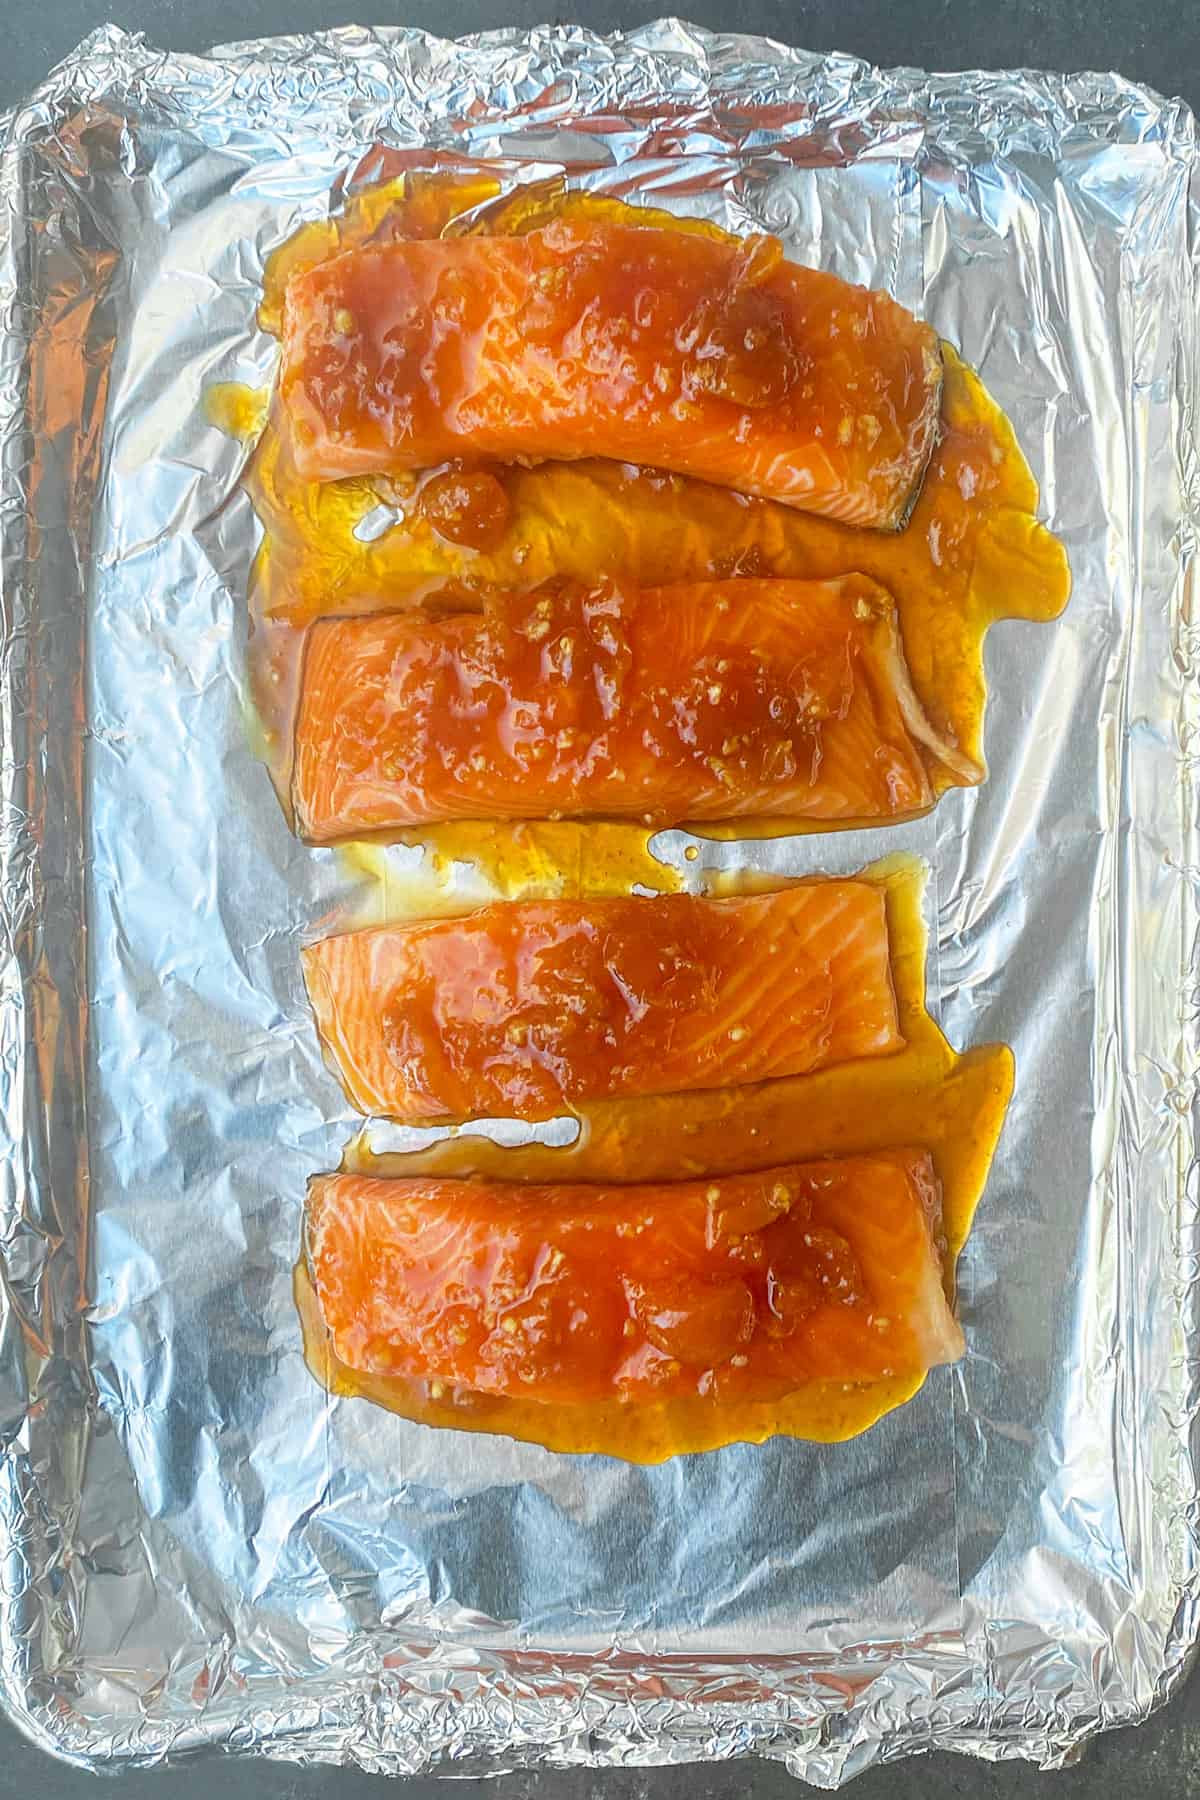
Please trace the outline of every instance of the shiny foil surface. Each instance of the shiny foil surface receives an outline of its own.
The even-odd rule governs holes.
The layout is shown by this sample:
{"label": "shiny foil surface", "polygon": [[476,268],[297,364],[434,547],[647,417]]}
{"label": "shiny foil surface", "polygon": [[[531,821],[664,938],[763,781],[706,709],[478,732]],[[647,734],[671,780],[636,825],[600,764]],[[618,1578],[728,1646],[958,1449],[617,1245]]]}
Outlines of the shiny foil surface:
{"label": "shiny foil surface", "polygon": [[[830,1788],[871,1763],[935,1747],[1061,1764],[1100,1728],[1140,1719],[1182,1676],[1197,1632],[1196,809],[1199,632],[1191,611],[1197,513],[1197,155],[1190,113],[1116,77],[891,72],[663,21],[611,40],[563,27],[452,44],[409,31],[352,31],[175,56],[105,28],[0,125],[0,626],[0,1242],[4,1308],[0,1336],[0,1676],[5,1704],[42,1743],[80,1762],[162,1758],[201,1745],[397,1772],[769,1757]],[[551,175],[784,238],[790,256],[890,290],[958,345],[1011,416],[1073,565],[1074,598],[1056,625],[1001,624],[989,640],[988,782],[901,830],[704,848],[704,858],[784,871],[849,869],[903,847],[931,863],[929,1002],[956,1046],[1006,1039],[1017,1051],[1017,1093],[959,1278],[968,1357],[856,1442],[828,1447],[781,1439],[644,1467],[419,1426],[322,1392],[305,1369],[291,1284],[306,1177],[336,1165],[355,1121],[320,1058],[296,956],[347,886],[336,859],[291,837],[247,726],[246,585],[258,528],[239,481],[247,450],[208,422],[209,384],[271,380],[277,347],[255,324],[264,261],[378,143],[502,159],[512,180]]]}

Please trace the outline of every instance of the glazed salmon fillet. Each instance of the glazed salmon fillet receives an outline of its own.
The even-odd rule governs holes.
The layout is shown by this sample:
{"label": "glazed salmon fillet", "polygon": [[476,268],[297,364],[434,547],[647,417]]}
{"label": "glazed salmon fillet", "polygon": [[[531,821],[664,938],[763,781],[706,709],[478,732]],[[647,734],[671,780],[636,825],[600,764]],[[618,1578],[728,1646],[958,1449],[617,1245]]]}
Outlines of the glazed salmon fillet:
{"label": "glazed salmon fillet", "polygon": [[396,241],[348,250],[290,278],[284,297],[281,387],[299,473],[308,480],[427,468],[448,459],[563,460],[597,457],[650,464],[860,526],[897,528],[919,490],[937,432],[943,364],[936,335],[890,298],[785,260],[778,239],[717,240],[656,225],[563,217],[521,236]]}
{"label": "glazed salmon fillet", "polygon": [[831,823],[893,819],[925,809],[933,799],[924,753],[951,764],[964,781],[982,773],[937,738],[911,686],[890,595],[864,576],[830,581],[734,580],[646,590],[554,584],[527,595],[491,595],[483,612],[432,618],[421,610],[318,621],[308,634],[296,727],[292,793],[298,830],[312,842],[329,842],[358,832],[461,818],[630,817],[663,824],[771,815]]}
{"label": "glazed salmon fillet", "polygon": [[648,898],[498,903],[465,917],[375,928],[324,938],[303,951],[306,983],[325,1050],[354,1105],[367,1114],[420,1122],[490,1114],[542,1120],[589,1099],[740,1085],[862,1057],[885,1055],[902,1047],[890,966],[884,893],[868,881],[830,880],[803,883],[772,893],[723,900],[676,895]]}
{"label": "glazed salmon fillet", "polygon": [[945,1297],[940,1250],[940,1189],[928,1154],[907,1149],[697,1181],[626,1187],[513,1185],[451,1178],[386,1180],[350,1175],[315,1178],[307,1196],[306,1252],[317,1299],[338,1360],[358,1372],[429,1380],[434,1398],[449,1388],[556,1404],[708,1395],[715,1403],[766,1400],[813,1381],[859,1382],[919,1374],[962,1355],[963,1338]]}

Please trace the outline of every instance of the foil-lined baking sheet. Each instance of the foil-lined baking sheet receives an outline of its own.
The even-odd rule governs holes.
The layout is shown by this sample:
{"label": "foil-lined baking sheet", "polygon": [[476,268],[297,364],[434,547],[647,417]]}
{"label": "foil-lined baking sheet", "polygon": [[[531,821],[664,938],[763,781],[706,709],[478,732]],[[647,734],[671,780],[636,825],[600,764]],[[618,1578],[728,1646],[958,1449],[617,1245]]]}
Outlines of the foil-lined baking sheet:
{"label": "foil-lined baking sheet", "polygon": [[[1180,1678],[1196,1634],[1196,817],[1197,637],[1191,590],[1197,511],[1196,130],[1186,109],[1112,76],[892,73],[662,20],[621,39],[550,27],[451,45],[412,31],[348,31],[180,57],[105,28],[5,121],[0,162],[0,552],[2,556],[0,1070],[3,1316],[0,1338],[0,1673],[6,1705],[45,1745],[82,1762],[160,1758],[201,1744],[399,1772],[769,1756],[830,1787],[872,1762],[935,1746],[1061,1764],[1097,1729],[1141,1718]],[[1002,624],[989,641],[988,782],[902,830],[721,848],[757,868],[843,870],[903,847],[930,861],[930,1001],[955,1045],[1005,1038],[1018,1054],[1017,1093],[960,1277],[969,1355],[860,1440],[833,1448],[781,1440],[642,1467],[421,1427],[321,1392],[305,1370],[290,1283],[306,1177],[335,1165],[354,1122],[322,1062],[302,990],[296,950],[346,888],[336,860],[291,838],[247,730],[246,587],[257,527],[239,482],[246,449],[211,425],[202,398],[212,382],[269,382],[277,350],[254,318],[265,258],[303,220],[317,216],[374,143],[502,159],[514,179],[549,175],[784,237],[790,255],[890,289],[959,347],[1012,417],[1072,563],[1075,596],[1057,625]]]}

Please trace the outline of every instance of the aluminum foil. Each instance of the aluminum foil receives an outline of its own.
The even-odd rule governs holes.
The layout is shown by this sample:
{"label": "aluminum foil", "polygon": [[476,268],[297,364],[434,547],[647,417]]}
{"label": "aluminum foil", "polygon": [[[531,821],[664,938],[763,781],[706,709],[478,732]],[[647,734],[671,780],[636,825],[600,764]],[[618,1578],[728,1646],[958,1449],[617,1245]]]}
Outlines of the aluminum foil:
{"label": "aluminum foil", "polygon": [[[889,73],[664,20],[619,39],[558,27],[450,44],[410,31],[355,31],[174,56],[108,28],[91,37],[4,126],[0,159],[0,599],[0,1171],[1,1679],[6,1706],[44,1745],[76,1760],[156,1759],[204,1744],[387,1771],[771,1757],[830,1787],[872,1762],[934,1747],[1063,1763],[1098,1729],[1142,1718],[1180,1679],[1197,1633],[1197,873],[1195,779],[1199,639],[1190,586],[1200,485],[1196,435],[1197,143],[1188,111],[1115,77]],[[205,421],[208,383],[270,380],[276,348],[254,322],[264,259],[375,143],[457,150],[783,235],[791,255],[891,289],[961,348],[1012,416],[1074,565],[1075,598],[1057,626],[1002,625],[990,641],[989,781],[898,834],[779,842],[736,853],[782,869],[845,867],[904,844],[933,864],[931,1000],[956,1044],[1007,1038],[1019,1056],[1017,1095],[960,1279],[969,1356],[859,1441],[832,1449],[783,1440],[643,1468],[421,1427],[321,1393],[304,1369],[290,1280],[306,1176],[335,1164],[352,1121],[320,1057],[297,971],[297,946],[338,892],[333,859],[291,839],[245,729],[245,591],[256,526],[238,482],[244,451]]]}

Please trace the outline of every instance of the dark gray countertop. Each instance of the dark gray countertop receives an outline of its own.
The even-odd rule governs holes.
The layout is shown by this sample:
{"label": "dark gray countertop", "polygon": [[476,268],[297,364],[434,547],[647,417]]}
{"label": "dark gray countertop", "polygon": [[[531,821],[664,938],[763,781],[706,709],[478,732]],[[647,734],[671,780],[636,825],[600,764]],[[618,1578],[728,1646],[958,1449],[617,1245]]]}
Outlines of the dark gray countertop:
{"label": "dark gray countertop", "polygon": [[[675,0],[679,11],[701,24],[759,32],[815,50],[841,49],[884,65],[901,63],[938,69],[980,67],[1112,68],[1200,107],[1200,17],[1193,0],[796,0],[745,0],[734,12],[713,0]],[[393,1783],[353,1772],[208,1758],[163,1772],[125,1774],[101,1791],[98,1777],[51,1762],[0,1719],[0,1800],[80,1800],[106,1790],[120,1800],[262,1800],[367,1800],[469,1799],[477,1793],[486,1800],[620,1800],[765,1800],[799,1791],[787,1775],[771,1765],[513,1775],[492,1783]],[[11,104],[97,25],[109,20],[165,46],[197,51],[217,42],[354,23],[406,23],[453,35],[509,24],[526,26],[546,20],[553,10],[536,0],[487,5],[475,0],[412,0],[403,9],[385,0],[30,0],[0,0],[5,26],[0,72],[0,109]],[[1142,1728],[1102,1738],[1079,1766],[1055,1776],[1038,1776],[1023,1765],[991,1765],[948,1757],[922,1759],[865,1775],[852,1786],[856,1800],[948,1800],[951,1795],[996,1800],[1043,1790],[1064,1796],[1128,1796],[1130,1800],[1187,1800],[1200,1795],[1200,1676],[1176,1700]],[[570,18],[599,30],[628,27],[673,8],[607,2],[573,7]]]}

